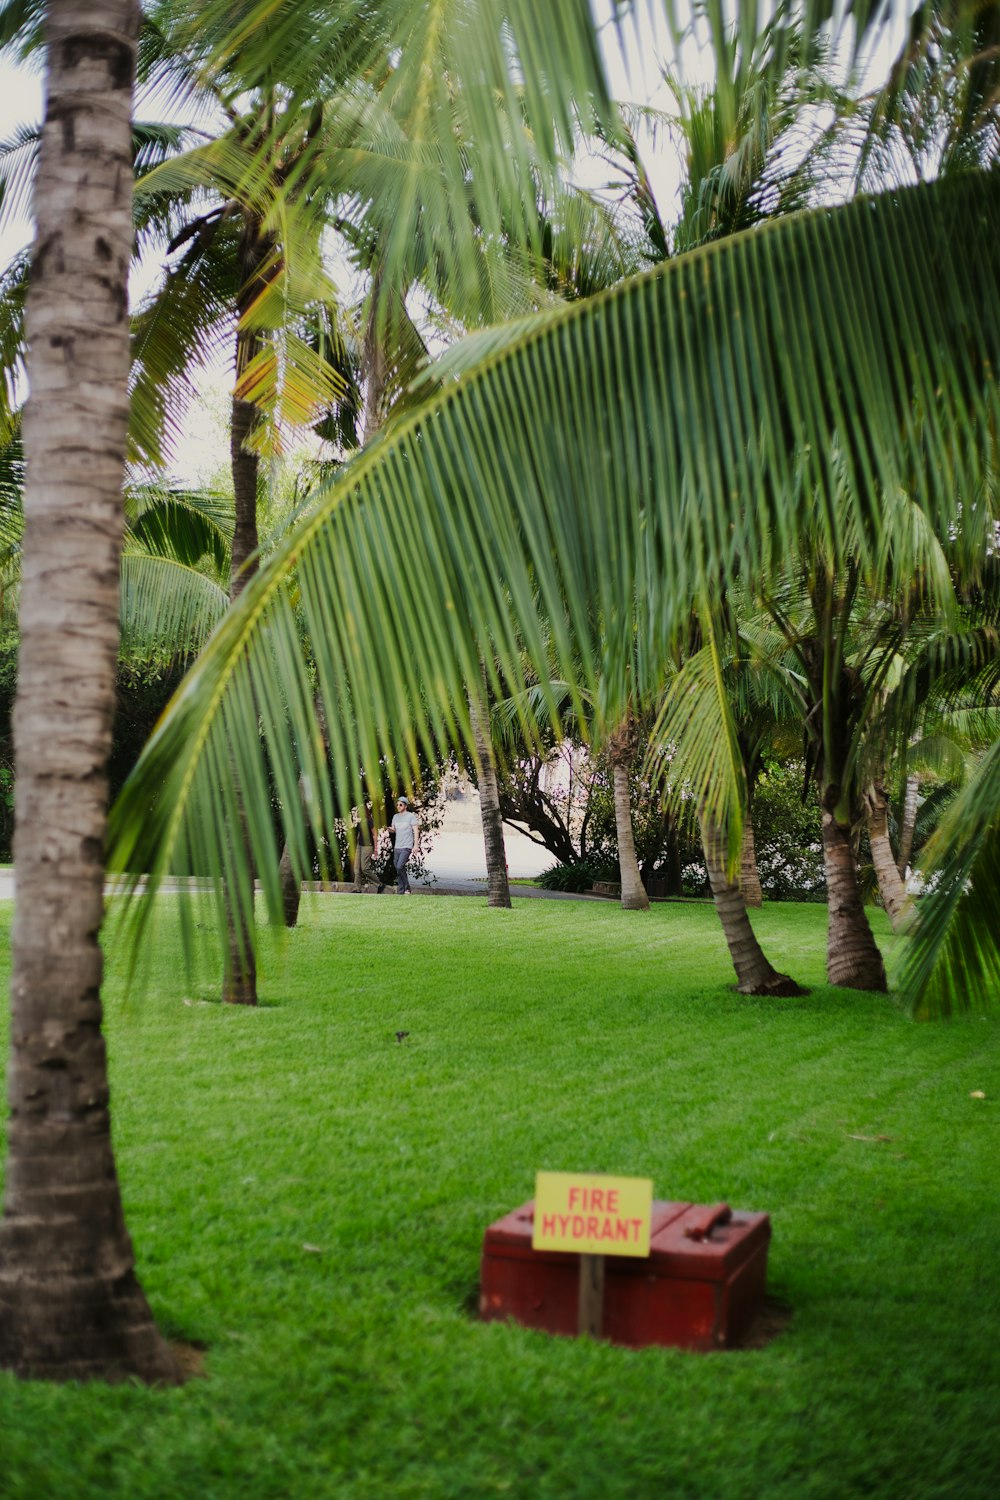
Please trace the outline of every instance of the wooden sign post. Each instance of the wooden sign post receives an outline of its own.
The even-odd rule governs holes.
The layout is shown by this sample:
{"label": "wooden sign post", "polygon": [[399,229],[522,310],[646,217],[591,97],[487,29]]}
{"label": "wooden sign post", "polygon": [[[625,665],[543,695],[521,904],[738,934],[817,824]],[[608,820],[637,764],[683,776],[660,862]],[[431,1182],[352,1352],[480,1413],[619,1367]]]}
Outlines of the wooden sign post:
{"label": "wooden sign post", "polygon": [[603,1315],[605,1259],[603,1255],[581,1254],[579,1264],[578,1333],[597,1339],[601,1337],[603,1330]]}
{"label": "wooden sign post", "polygon": [[578,1332],[599,1339],[603,1330],[605,1253],[648,1258],[653,1184],[648,1179],[542,1172],[537,1173],[532,1236],[532,1248],[576,1252],[580,1257],[578,1312]]}

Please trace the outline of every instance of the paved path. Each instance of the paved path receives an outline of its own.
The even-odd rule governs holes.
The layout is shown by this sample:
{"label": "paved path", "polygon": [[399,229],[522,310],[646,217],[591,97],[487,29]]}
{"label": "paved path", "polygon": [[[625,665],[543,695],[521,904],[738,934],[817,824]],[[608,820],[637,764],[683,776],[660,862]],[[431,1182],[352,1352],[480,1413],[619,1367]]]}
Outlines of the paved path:
{"label": "paved path", "polygon": [[[421,881],[411,878],[415,894],[487,896],[485,853],[478,809],[478,800],[474,792],[447,805],[443,827],[434,835],[428,859],[428,879]],[[509,875],[513,878],[532,878],[555,863],[552,854],[517,831],[505,826],[504,833]],[[603,897],[545,890],[538,887],[511,884],[511,896],[515,899],[608,900]],[[0,900],[12,899],[14,894],[13,869],[0,869]],[[183,887],[179,881],[167,879],[160,888],[165,893],[175,893]],[[114,885],[109,882],[108,893],[113,895]],[[395,896],[395,891],[390,887],[385,894]],[[340,886],[340,892],[351,888]]]}
{"label": "paved path", "polygon": [[[413,894],[425,896],[479,896],[485,899],[488,890],[484,878],[450,878],[445,880],[413,882]],[[609,899],[601,896],[544,890],[540,887],[511,885],[511,897],[517,899],[583,900],[590,901]],[[14,869],[0,869],[0,901],[14,899]],[[163,894],[175,894],[188,887],[191,883],[167,878],[160,888]],[[353,894],[353,887],[346,883],[340,883],[325,890],[317,889],[316,894],[328,895]],[[116,885],[110,881],[105,888],[108,895],[115,895]],[[396,890],[390,886],[382,895],[396,899]],[[374,896],[376,891],[370,890],[363,894]]]}

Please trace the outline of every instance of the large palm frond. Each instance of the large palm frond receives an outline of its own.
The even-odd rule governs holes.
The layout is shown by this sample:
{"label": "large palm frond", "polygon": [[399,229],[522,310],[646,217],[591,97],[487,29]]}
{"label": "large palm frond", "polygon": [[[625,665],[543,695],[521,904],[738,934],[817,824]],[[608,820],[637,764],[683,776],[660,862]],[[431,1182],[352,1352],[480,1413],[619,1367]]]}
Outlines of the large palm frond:
{"label": "large palm frond", "polygon": [[[612,724],[637,693],[658,683],[678,619],[698,597],[740,569],[751,578],[791,550],[806,530],[832,551],[880,544],[881,496],[907,483],[939,532],[957,521],[955,495],[973,491],[1000,400],[995,375],[1000,359],[1000,183],[973,177],[792,219],[684,257],[605,296],[548,314],[369,447],[326,489],[221,625],[162,724],[115,813],[115,859],[133,869],[199,871],[245,876],[241,841],[227,838],[241,800],[248,813],[255,866],[276,912],[279,889],[270,815],[275,791],[300,871],[308,856],[297,784],[305,772],[314,834],[360,796],[362,767],[373,777],[387,754],[404,780],[416,765],[418,746],[437,753],[468,732],[465,686],[477,673],[481,641],[488,641],[506,681],[516,683],[522,649],[542,676],[558,675],[590,693],[598,725]],[[305,669],[299,624],[304,622],[316,672]],[[317,686],[325,717],[326,747],[312,707]],[[293,571],[299,592],[294,614],[285,587]],[[936,289],[914,300],[912,286]]]}

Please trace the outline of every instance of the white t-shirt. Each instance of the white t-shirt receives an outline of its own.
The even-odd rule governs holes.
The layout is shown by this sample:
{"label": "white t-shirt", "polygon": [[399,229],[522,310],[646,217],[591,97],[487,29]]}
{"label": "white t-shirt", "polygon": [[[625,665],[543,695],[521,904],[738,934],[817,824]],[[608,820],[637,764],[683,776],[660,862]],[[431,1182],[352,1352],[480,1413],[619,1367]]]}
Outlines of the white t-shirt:
{"label": "white t-shirt", "polygon": [[415,835],[420,826],[420,821],[416,814],[406,810],[406,812],[397,812],[393,817],[391,826],[395,836],[395,847],[398,849],[413,848],[415,844]]}

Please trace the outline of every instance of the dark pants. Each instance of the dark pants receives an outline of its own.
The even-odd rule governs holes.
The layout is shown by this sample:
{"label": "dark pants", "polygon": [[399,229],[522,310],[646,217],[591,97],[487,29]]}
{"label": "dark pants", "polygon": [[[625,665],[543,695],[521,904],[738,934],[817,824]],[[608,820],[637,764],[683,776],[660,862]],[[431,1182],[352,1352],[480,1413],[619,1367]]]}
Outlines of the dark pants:
{"label": "dark pants", "polygon": [[397,876],[397,894],[404,894],[410,891],[410,886],[406,870],[406,866],[413,852],[412,848],[397,848],[393,852],[393,861]]}
{"label": "dark pants", "polygon": [[364,885],[371,877],[371,869],[374,852],[373,847],[366,845],[358,845],[355,850],[354,867],[354,887],[355,891],[361,891]]}

